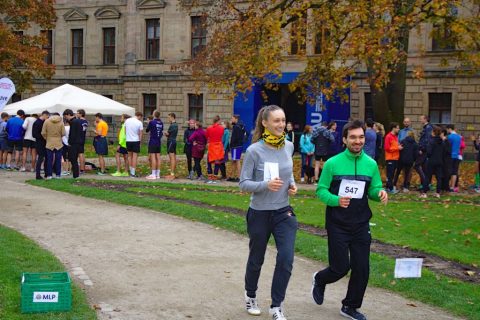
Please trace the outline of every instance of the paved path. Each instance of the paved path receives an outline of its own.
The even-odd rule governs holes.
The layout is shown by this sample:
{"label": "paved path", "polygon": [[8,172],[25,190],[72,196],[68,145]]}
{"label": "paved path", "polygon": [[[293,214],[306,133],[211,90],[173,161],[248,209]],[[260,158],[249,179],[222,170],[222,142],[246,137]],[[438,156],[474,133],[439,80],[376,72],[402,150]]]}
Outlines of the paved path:
{"label": "paved path", "polygon": [[[214,319],[222,320],[271,319],[265,311],[260,317],[249,317],[243,309],[243,280],[248,242],[245,237],[206,225],[143,209],[83,198],[27,185],[23,181],[27,175],[15,172],[1,171],[0,178],[2,185],[0,223],[18,230],[55,254],[67,267],[75,281],[85,288],[91,304],[100,305],[99,319],[141,320]],[[318,306],[311,303],[310,292],[311,274],[322,266],[318,263],[297,256],[285,305],[286,314],[289,320],[303,320],[342,319],[338,312],[347,284],[346,280],[327,286],[325,305]],[[372,319],[455,319],[442,311],[376,288],[368,288],[362,310]],[[274,265],[275,251],[269,248],[261,278],[258,295],[264,311],[269,304],[269,289]]]}

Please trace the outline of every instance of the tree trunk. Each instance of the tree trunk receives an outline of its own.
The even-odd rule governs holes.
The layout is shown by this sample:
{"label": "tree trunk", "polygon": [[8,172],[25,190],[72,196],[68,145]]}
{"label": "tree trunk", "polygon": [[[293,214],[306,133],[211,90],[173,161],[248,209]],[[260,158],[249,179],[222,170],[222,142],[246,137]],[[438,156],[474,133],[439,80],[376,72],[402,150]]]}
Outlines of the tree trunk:
{"label": "tree trunk", "polygon": [[[374,120],[383,124],[387,129],[391,122],[395,122],[402,123],[404,117],[405,97],[407,70],[407,59],[406,57],[400,61],[389,76],[389,81],[386,85],[379,89],[375,88],[372,81],[370,84],[370,88],[372,96],[372,102],[375,119]],[[402,51],[408,53],[409,29],[405,27],[401,29],[401,35],[398,40]],[[373,74],[373,70],[369,69],[369,76]]]}

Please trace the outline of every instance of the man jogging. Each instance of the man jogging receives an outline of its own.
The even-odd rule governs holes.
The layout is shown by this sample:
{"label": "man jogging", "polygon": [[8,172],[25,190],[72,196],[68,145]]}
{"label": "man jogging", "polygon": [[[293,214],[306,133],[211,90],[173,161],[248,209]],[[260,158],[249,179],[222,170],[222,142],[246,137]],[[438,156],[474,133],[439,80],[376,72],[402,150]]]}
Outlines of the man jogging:
{"label": "man jogging", "polygon": [[351,268],[352,270],[346,297],[342,302],[341,315],[351,319],[366,320],[365,316],[356,310],[361,307],[369,276],[369,260],[371,237],[369,227],[369,223],[372,213],[368,203],[368,199],[379,201],[386,204],[388,200],[388,194],[382,188],[382,183],[376,162],[364,153],[365,133],[363,123],[357,120],[346,124],[343,129],[343,142],[346,146],[346,150],[326,162],[317,188],[317,196],[327,205],[326,212],[326,227],[328,235],[329,267],[314,274],[313,278],[312,295],[315,303],[322,305],[324,298],[324,293],[326,285],[337,281],[345,276]]}

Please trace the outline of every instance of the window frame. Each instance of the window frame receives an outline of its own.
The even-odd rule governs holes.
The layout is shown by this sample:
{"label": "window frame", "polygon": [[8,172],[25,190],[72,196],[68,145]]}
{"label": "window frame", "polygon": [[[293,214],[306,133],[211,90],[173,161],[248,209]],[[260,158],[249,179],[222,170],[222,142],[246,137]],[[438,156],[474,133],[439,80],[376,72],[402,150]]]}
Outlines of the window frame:
{"label": "window frame", "polygon": [[[452,109],[453,105],[452,101],[453,101],[453,92],[428,92],[428,112],[431,123],[438,124],[448,124],[452,123],[453,110]],[[444,102],[448,103],[444,106],[440,106],[436,105],[432,106],[432,104],[439,104]],[[444,114],[447,113],[449,122],[444,120],[446,120]],[[438,112],[438,116],[432,115],[432,111],[434,112]],[[442,100],[442,96],[446,98],[446,100]],[[433,99],[435,95],[437,100]]]}
{"label": "window frame", "polygon": [[188,119],[193,119],[197,121],[203,122],[204,112],[204,94],[202,93],[197,94],[193,93],[188,93],[187,95],[188,107]]}
{"label": "window frame", "polygon": [[42,46],[42,50],[46,51],[47,53],[44,58],[44,62],[49,65],[53,65],[53,31],[50,29],[46,30],[41,30],[41,34],[46,37],[47,41],[47,44],[43,45]]}
{"label": "window frame", "polygon": [[[71,29],[71,65],[77,66],[81,66],[84,65],[84,51],[83,53],[84,47],[84,31],[81,27],[77,29]],[[75,35],[77,33],[81,36],[77,39],[81,40],[81,44],[77,46],[75,43],[76,38]],[[78,55],[76,58],[76,54]]]}
{"label": "window frame", "polygon": [[[194,59],[202,49],[206,47],[207,43],[207,29],[205,26],[205,16],[190,16],[191,28],[191,57]],[[193,45],[196,40],[200,43],[197,45]],[[200,33],[195,31],[200,30]]]}
{"label": "window frame", "polygon": [[[116,28],[114,27],[104,27],[106,28],[102,28],[103,44],[103,65],[114,65],[116,61]],[[111,38],[109,39],[113,39],[112,43],[107,43],[107,32],[111,32],[110,36]]]}
{"label": "window frame", "polygon": [[[143,112],[144,118],[149,117],[147,116],[152,115],[155,110],[157,110],[157,94],[155,93],[143,93],[142,96],[143,102],[142,104],[143,108]],[[149,104],[146,104],[148,100]],[[147,111],[147,110],[152,110],[148,112]]]}
{"label": "window frame", "polygon": [[[160,35],[161,31],[160,26],[160,18],[154,18],[152,19],[145,19],[145,27],[146,25],[145,34],[145,60],[160,60]],[[153,27],[153,36],[151,39],[149,36],[149,28]],[[150,25],[151,22],[154,25]]]}

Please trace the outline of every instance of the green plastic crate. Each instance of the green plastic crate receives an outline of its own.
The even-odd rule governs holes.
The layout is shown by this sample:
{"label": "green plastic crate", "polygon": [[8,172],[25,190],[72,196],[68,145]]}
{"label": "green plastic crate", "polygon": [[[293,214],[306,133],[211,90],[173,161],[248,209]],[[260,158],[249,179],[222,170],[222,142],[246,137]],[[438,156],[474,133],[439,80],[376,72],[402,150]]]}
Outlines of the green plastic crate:
{"label": "green plastic crate", "polygon": [[46,312],[57,311],[70,311],[72,302],[71,281],[67,272],[59,272],[57,273],[22,273],[21,294],[21,312],[24,313]]}

